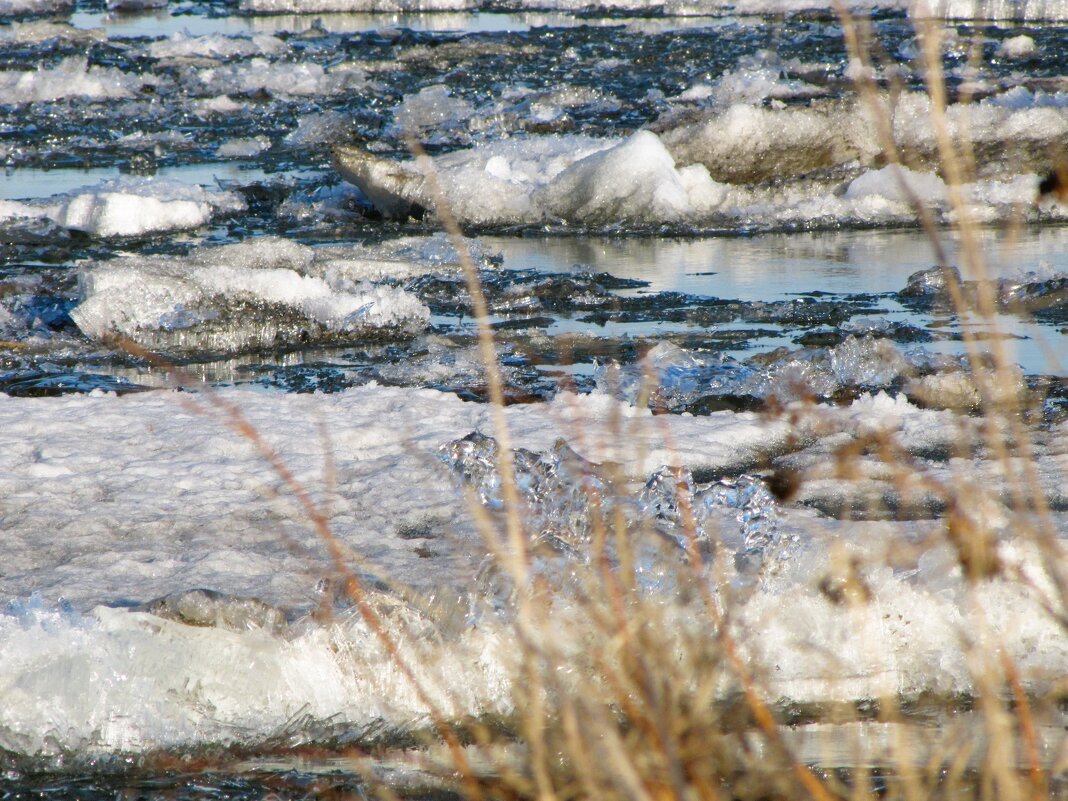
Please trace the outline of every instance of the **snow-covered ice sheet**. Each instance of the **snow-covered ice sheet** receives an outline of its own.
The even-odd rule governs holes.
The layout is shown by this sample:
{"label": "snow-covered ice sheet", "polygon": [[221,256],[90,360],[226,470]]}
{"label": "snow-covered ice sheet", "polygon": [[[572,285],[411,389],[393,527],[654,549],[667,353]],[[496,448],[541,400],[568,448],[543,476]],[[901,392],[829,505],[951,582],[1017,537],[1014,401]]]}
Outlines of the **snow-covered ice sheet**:
{"label": "snow-covered ice sheet", "polygon": [[[430,320],[430,310],[409,291],[377,282],[459,271],[458,256],[446,237],[440,236],[401,238],[379,246],[339,246],[314,248],[281,238],[262,237],[242,243],[218,247],[198,247],[186,256],[128,256],[81,265],[79,303],[70,315],[85,334],[98,340],[123,336],[151,349],[184,353],[205,351],[231,353],[263,348],[277,348],[411,337],[422,331]],[[484,262],[476,243],[468,242],[473,255]]]}
{"label": "snow-covered ice sheet", "polygon": [[33,15],[54,14],[69,10],[73,4],[72,0],[0,0],[0,16],[16,16]]}
{"label": "snow-covered ice sheet", "polygon": [[386,216],[403,218],[420,208],[431,209],[437,205],[435,187],[438,182],[451,211],[463,221],[480,225],[536,224],[554,219],[591,227],[618,224],[653,225],[701,220],[718,205],[725,192],[700,165],[680,170],[655,134],[643,130],[622,141],[600,141],[582,136],[544,137],[499,142],[435,158],[432,178],[416,164],[395,164],[353,148],[338,148],[335,160],[343,176],[357,185]]}
{"label": "snow-covered ice sheet", "polygon": [[248,37],[240,36],[207,35],[195,36],[180,32],[166,39],[155,41],[148,46],[148,54],[154,58],[165,59],[204,57],[226,59],[268,55],[275,56],[282,54],[288,49],[286,43],[274,35],[268,34],[256,34]]}
{"label": "snow-covered ice sheet", "polygon": [[86,57],[72,56],[63,60],[53,67],[41,66],[34,70],[0,69],[0,95],[5,103],[13,104],[55,100],[65,98],[85,98],[97,101],[104,101],[132,97],[145,83],[144,79],[115,68],[88,65]]}
{"label": "snow-covered ice sheet", "polygon": [[[307,603],[306,565],[296,559],[292,573],[282,568],[292,558],[285,548],[286,536],[307,543],[311,534],[283,516],[268,496],[278,482],[260,456],[211,416],[192,414],[181,393],[155,392],[118,398],[98,395],[47,400],[20,400],[1,395],[5,531],[12,546],[2,592],[9,597],[37,591],[54,600],[64,596],[82,607],[95,601],[146,600],[176,590],[200,586],[253,595],[294,607]],[[224,390],[222,398],[239,406],[281,454],[297,477],[325,499],[328,453],[336,462],[338,495],[333,522],[339,533],[390,578],[417,586],[447,580],[448,573],[426,574],[418,563],[405,564],[413,542],[381,535],[434,517],[446,529],[467,527],[463,501],[434,454],[440,445],[476,430],[492,433],[488,407],[441,393],[369,386],[328,397]],[[583,429],[587,438],[574,446],[588,459],[621,461],[637,477],[669,462],[716,470],[738,470],[786,447],[788,426],[763,422],[756,414],[723,414],[705,418],[656,418],[601,396],[563,396],[553,404],[509,407],[516,446],[547,451],[559,436],[572,440]],[[629,433],[624,440],[612,437],[606,427],[616,413]],[[251,558],[237,558],[247,548]]]}
{"label": "snow-covered ice sheet", "polygon": [[[595,6],[652,18],[578,17],[587,0],[517,0],[511,8],[556,8],[570,27],[538,32],[561,15],[528,17],[514,34],[500,15],[440,17],[405,33],[412,18],[394,17],[376,34],[313,15],[329,11],[445,11],[483,7],[481,0],[243,0],[245,13],[314,13],[301,20],[266,21],[186,4],[148,15],[71,14],[72,24],[27,19],[2,28],[0,159],[18,169],[64,165],[141,174],[240,159],[255,162],[237,191],[132,177],[33,202],[0,202],[0,226],[19,262],[0,278],[0,334],[5,359],[43,373],[115,363],[133,381],[140,367],[103,343],[117,334],[172,351],[206,372],[218,352],[317,369],[318,343],[341,344],[382,382],[435,381],[472,393],[483,385],[456,255],[443,237],[390,238],[398,229],[364,214],[368,198],[388,217],[418,216],[439,203],[423,163],[395,159],[410,131],[427,143],[448,204],[465,225],[633,232],[887,226],[913,223],[912,196],[952,222],[926,98],[909,90],[894,96],[893,130],[911,168],[885,168],[873,123],[844,87],[858,67],[827,53],[841,42],[823,4],[802,0],[610,0]],[[322,396],[241,389],[0,399],[0,750],[67,760],[171,748],[352,738],[426,725],[426,709],[340,595],[324,546],[267,458],[233,430],[239,408],[321,507],[391,632],[397,633],[446,716],[509,712],[509,659],[519,650],[506,590],[494,583],[465,485],[499,521],[499,478],[491,461],[458,464],[442,457],[493,452],[491,409],[443,392],[370,385]],[[988,438],[1009,433],[957,412],[980,402],[957,357],[903,353],[892,336],[898,317],[795,327],[780,314],[766,339],[813,335],[836,344],[804,346],[771,363],[716,360],[703,345],[627,345],[618,372],[592,364],[633,330],[670,325],[652,292],[716,294],[714,277],[738,261],[767,311],[764,281],[786,258],[760,265],[709,250],[685,264],[665,248],[654,261],[704,280],[666,284],[638,261],[591,259],[589,252],[636,247],[620,236],[611,245],[584,240],[564,266],[651,280],[656,287],[588,290],[602,279],[546,277],[540,290],[479,255],[502,323],[531,323],[530,311],[553,310],[546,329],[507,329],[507,370],[541,370],[557,326],[586,335],[589,396],[558,392],[552,401],[507,409],[538,572],[559,593],[546,615],[562,649],[584,650],[571,580],[589,558],[589,486],[613,489],[641,556],[640,587],[666,608],[667,629],[707,639],[715,630],[676,590],[688,536],[683,488],[693,489],[695,531],[742,645],[771,697],[801,703],[930,693],[950,697],[972,690],[962,634],[985,630],[983,646],[1016,660],[1026,689],[1038,695],[1063,680],[1068,637],[1041,605],[1064,606],[1048,573],[1064,561],[1067,452],[1059,407],[1035,425],[1033,458],[989,459]],[[981,99],[947,109],[952,134],[969,136],[979,173],[964,195],[978,221],[1063,219],[1066,210],[1034,195],[1068,129],[1068,102],[1053,73],[1056,30],[983,28],[991,79],[964,72],[965,37],[946,29],[950,76]],[[720,380],[732,392],[771,402],[769,413],[655,414],[635,406],[651,373],[683,408]],[[585,286],[596,310],[643,296],[651,313],[631,327],[554,314],[550,294]],[[938,16],[1065,19],[1063,0],[1027,4],[949,0],[934,6]],[[905,83],[916,77],[907,17],[879,15]],[[841,407],[811,405],[810,392],[847,395],[869,385],[894,387],[932,408],[880,393]],[[1051,504],[1049,542],[1030,535],[1035,519],[1012,508],[1022,474],[1035,505]],[[997,285],[1006,306],[1031,292],[1056,300],[1057,261],[1047,277]],[[740,14],[774,13],[776,30],[798,35],[796,58],[766,52],[766,23]],[[2,17],[68,11],[62,0],[0,0]],[[368,148],[338,159],[364,195],[323,168],[331,145],[360,142]],[[835,290],[899,298],[905,275]],[[239,244],[197,249],[183,232],[224,221],[210,233]],[[987,552],[970,554],[952,536],[963,525],[989,536]],[[161,9],[159,0],[114,0],[91,8]],[[805,241],[782,248],[826,250],[826,274],[840,245]],[[781,294],[828,289],[816,281],[777,285]],[[864,6],[918,14],[918,5],[890,0]],[[670,21],[670,14],[720,14],[690,26]],[[650,40],[662,45],[665,59],[644,66]],[[433,304],[448,308],[425,333]]]}
{"label": "snow-covered ice sheet", "polygon": [[[232,429],[236,407],[325,509],[335,535],[357,556],[356,570],[432,596],[425,612],[377,590],[374,598],[392,631],[436,632],[405,642],[447,714],[507,711],[507,656],[516,650],[507,617],[481,613],[468,623],[467,591],[485,551],[469,507],[438,451],[474,430],[492,434],[491,408],[435,392],[369,386],[329,396],[221,390],[211,396],[160,391],[117,398],[103,395],[31,400],[0,397],[0,487],[6,554],[0,594],[9,601],[0,616],[0,674],[6,702],[0,710],[0,744],[24,754],[104,754],[215,742],[258,743],[294,726],[317,737],[343,727],[350,735],[380,722],[405,729],[426,720],[418,701],[361,622],[344,614],[332,624],[298,616],[331,600],[322,579],[333,572],[313,531],[261,453]],[[996,552],[1004,570],[970,589],[951,545],[938,543],[939,521],[845,522],[785,504],[775,512],[782,541],[793,543],[740,598],[734,617],[745,652],[768,668],[771,696],[806,701],[969,691],[970,680],[960,635],[982,608],[991,641],[1017,660],[1027,686],[1038,691],[1062,675],[1068,637],[1040,608],[1035,593],[1052,591],[1036,547],[1013,526]],[[952,413],[922,411],[901,400],[871,397],[839,412],[830,408],[808,429],[746,413],[658,417],[602,396],[562,395],[552,403],[507,408],[514,446],[548,454],[561,436],[586,460],[616,462],[639,483],[665,463],[712,472],[741,470],[801,447],[885,430],[916,451],[960,428]],[[661,540],[648,571],[649,592],[672,592],[658,579],[682,553]],[[865,588],[866,603],[842,607],[833,601],[843,569]],[[256,597],[281,611],[241,624],[242,597]],[[569,638],[566,591],[559,599],[561,644]],[[549,574],[566,585],[565,556],[555,555]],[[179,595],[202,586],[222,594],[215,600]],[[705,625],[681,608],[677,626]],[[121,608],[167,595],[172,599],[154,607]],[[206,615],[199,626],[187,625],[189,613]]]}
{"label": "snow-covered ice sheet", "polygon": [[[857,224],[891,225],[914,222],[913,197],[946,222],[954,217],[944,182],[933,170],[874,166],[878,150],[863,119],[857,123],[866,135],[853,141],[846,130],[852,112],[767,111],[737,104],[698,123],[659,124],[660,135],[643,130],[625,139],[594,139],[579,135],[525,137],[491,142],[433,157],[432,162],[387,160],[355,147],[338,147],[334,165],[387,217],[405,219],[445,202],[461,222],[478,226],[564,224],[582,228],[731,227],[741,224],[765,227]],[[1010,163],[962,188],[970,215],[983,222],[1005,220],[1034,204],[1041,166],[1036,154],[1013,167]],[[976,145],[1003,143],[1008,132],[1018,131],[1035,154],[1055,141],[1066,124],[1061,110],[1051,108],[1014,110],[991,102],[973,116]],[[908,152],[931,153],[934,145],[920,111],[911,123],[901,122]],[[819,172],[833,167],[845,172],[819,179]],[[1062,215],[1060,208],[1047,203],[1044,213]]]}
{"label": "snow-covered ice sheet", "polygon": [[[328,69],[318,63],[307,61],[298,62],[272,61],[260,56],[247,60],[221,66],[211,66],[196,71],[192,92],[203,95],[212,95],[266,92],[285,98],[298,98],[311,96],[334,95],[344,91],[364,88],[366,81],[364,70],[342,63]],[[251,41],[256,48],[267,47],[259,37]]]}

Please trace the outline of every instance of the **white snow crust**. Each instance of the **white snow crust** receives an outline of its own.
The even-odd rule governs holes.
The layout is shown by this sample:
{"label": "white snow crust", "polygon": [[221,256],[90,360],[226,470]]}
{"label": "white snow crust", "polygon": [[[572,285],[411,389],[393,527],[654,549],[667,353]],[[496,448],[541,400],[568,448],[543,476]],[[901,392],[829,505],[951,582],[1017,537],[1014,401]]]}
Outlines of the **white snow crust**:
{"label": "white snow crust", "polygon": [[[452,212],[465,222],[487,225],[542,222],[552,220],[591,225],[630,223],[651,225],[696,220],[716,206],[725,192],[700,166],[679,170],[655,133],[641,131],[624,140],[599,140],[582,136],[549,136],[499,141],[435,158],[433,166]],[[430,183],[417,166],[402,165],[401,172],[388,161],[371,160],[360,175],[347,174],[381,209],[415,202],[430,209],[435,205]]]}
{"label": "white snow crust", "polygon": [[237,213],[247,208],[244,199],[235,193],[163,179],[123,177],[80,190],[69,195],[59,195],[45,200],[28,202],[0,201],[0,221],[22,218],[47,218],[64,227],[100,237],[134,237],[151,233],[196,228],[206,224],[218,215]]}
{"label": "white snow crust", "polygon": [[162,8],[166,7],[168,0],[107,0],[106,5],[109,11],[117,11],[132,12],[143,11]]}
{"label": "white snow crust", "polygon": [[223,66],[203,68],[197,72],[197,81],[200,85],[200,92],[211,95],[265,92],[285,98],[324,95],[333,95],[347,90],[360,88],[367,82],[363,70],[347,65],[339,65],[328,70],[314,62],[297,62],[271,61],[260,56],[249,60]]}
{"label": "white snow crust", "polygon": [[[785,170],[808,158],[779,137],[765,147],[749,127],[716,141],[745,143],[726,147],[745,149],[746,157],[735,160],[694,138],[681,145],[681,135],[665,134],[662,139],[644,130],[624,140],[597,140],[575,135],[534,137],[493,142],[435,157],[432,166],[453,214],[463,223],[490,226],[559,222],[590,227],[684,225],[701,227],[740,222],[775,227],[782,224],[900,224],[915,221],[915,211],[897,176],[901,175],[917,199],[937,216],[949,221],[951,211],[944,182],[935,172],[893,167],[857,171],[859,176],[845,185],[813,181],[771,186],[725,183],[714,179],[703,161],[677,166],[700,154],[731,180],[757,181],[779,157]],[[433,209],[436,198],[422,164],[357,156],[348,167],[343,157],[339,168],[385,215],[404,217],[412,204]],[[1032,173],[980,179],[962,189],[974,217],[985,222],[1007,219],[1034,200],[1039,177]],[[819,142],[817,160],[829,164],[826,130],[818,127],[805,135],[803,120],[782,120],[782,126],[802,122],[787,138],[807,137],[809,144]],[[1064,217],[1065,210],[1055,207],[1045,210],[1052,216]],[[1024,126],[1028,122],[1014,117],[1000,123]],[[1048,110],[1034,110],[1038,118]]]}
{"label": "white snow crust", "polygon": [[86,58],[82,56],[70,56],[51,68],[41,66],[34,70],[0,70],[0,95],[5,103],[28,103],[42,101],[51,101],[68,98],[86,98],[98,101],[128,98],[136,94],[145,83],[145,79],[115,68],[95,66],[89,66]]}
{"label": "white snow crust", "polygon": [[0,0],[0,15],[7,16],[14,16],[48,14],[55,14],[69,9],[73,5],[72,0]]}
{"label": "white snow crust", "polygon": [[[278,478],[252,446],[226,428],[234,413],[204,411],[234,403],[319,500],[328,496],[332,529],[361,557],[361,568],[449,600],[470,580],[483,548],[460,491],[434,453],[439,446],[474,430],[492,432],[489,408],[432,391],[369,386],[333,395],[284,395],[225,389],[209,397],[160,391],[117,398],[101,394],[45,399],[0,398],[0,492],[4,498],[5,564],[0,593],[11,601],[0,616],[0,746],[26,754],[109,754],[207,742],[255,742],[269,737],[300,716],[357,731],[381,721],[404,727],[426,723],[425,711],[361,622],[343,616],[331,625],[305,619],[277,630],[230,625],[197,627],[116,606],[203,586],[303,611],[317,604],[316,581],[328,568],[316,540],[288,504],[272,502]],[[782,524],[799,542],[734,611],[744,652],[766,667],[771,695],[799,701],[877,697],[885,693],[967,693],[971,681],[960,633],[979,631],[971,615],[983,614],[986,643],[1016,659],[1027,687],[1037,690],[1062,678],[1068,640],[1024,583],[996,577],[970,589],[949,546],[929,547],[912,567],[890,556],[918,538],[936,536],[938,523],[842,522],[796,507],[781,509]],[[920,447],[960,433],[958,418],[947,412],[927,412],[883,395],[858,401],[806,430],[747,414],[657,417],[605,397],[562,395],[550,403],[507,408],[515,446],[547,451],[561,435],[587,459],[617,461],[638,480],[663,463],[729,470],[790,449],[883,429]],[[471,627],[447,623],[466,613],[450,601],[423,613],[377,594],[390,626],[433,632],[408,644],[432,693],[448,714],[507,711],[506,673],[514,630],[490,616]],[[861,607],[837,607],[816,588],[821,578],[858,559],[873,598]],[[1001,558],[1040,589],[1050,586],[1033,546],[1009,537],[998,547]],[[407,525],[437,532],[430,557],[420,558],[399,531]],[[680,610],[677,626],[708,626]],[[566,608],[556,635],[569,647]],[[1044,477],[1064,469],[1061,465],[1039,461]]]}
{"label": "white snow crust", "polygon": [[1033,56],[1037,54],[1037,47],[1034,39],[1028,35],[1022,34],[1017,36],[1006,39],[1000,43],[997,50],[997,54],[1002,57],[1015,59],[1026,58]]}
{"label": "white snow crust", "polygon": [[1030,0],[1024,3],[1017,0],[920,0],[909,4],[910,13],[919,17],[933,16],[947,19],[1005,21],[1053,21],[1068,19],[1068,3],[1063,0]]}
{"label": "white snow crust", "polygon": [[206,57],[224,59],[283,54],[288,48],[287,44],[272,34],[256,34],[248,37],[215,35],[192,36],[186,32],[179,32],[168,38],[151,43],[148,48],[148,54],[154,58],[165,59],[196,57]]}
{"label": "white snow crust", "polygon": [[[473,142],[473,147],[446,152],[428,161],[390,161],[353,148],[338,147],[334,164],[386,217],[405,218],[413,208],[433,209],[438,201],[431,170],[453,214],[465,223],[484,226],[562,224],[599,228],[675,226],[894,225],[916,221],[912,200],[918,200],[941,222],[953,221],[950,194],[937,174],[938,150],[928,97],[910,92],[894,98],[893,136],[911,169],[885,168],[877,128],[867,107],[848,100],[817,100],[804,105],[775,104],[775,96],[803,96],[814,87],[781,78],[775,57],[765,55],[707,85],[697,85],[679,96],[652,127],[625,138],[594,139],[583,135],[529,135],[487,138],[486,132],[514,130],[521,120],[553,119],[573,100],[581,105],[612,103],[610,97],[587,93],[576,100],[506,91],[499,100],[476,108],[438,84],[405,98],[394,110],[394,127],[452,147]],[[975,182],[961,190],[970,213],[981,222],[1003,221],[1021,212],[1033,214],[1039,176],[1049,170],[1049,154],[1068,133],[1068,102],[1062,94],[1016,88],[971,104],[953,104],[946,113],[951,136],[968,139],[976,153],[978,170]],[[1042,214],[1063,218],[1065,209],[1051,205]]]}

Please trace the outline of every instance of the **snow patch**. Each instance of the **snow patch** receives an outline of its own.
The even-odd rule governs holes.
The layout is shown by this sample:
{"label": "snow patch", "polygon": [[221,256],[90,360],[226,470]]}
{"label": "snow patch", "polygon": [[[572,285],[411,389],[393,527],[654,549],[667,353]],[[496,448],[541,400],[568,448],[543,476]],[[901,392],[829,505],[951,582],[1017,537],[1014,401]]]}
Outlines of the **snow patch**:
{"label": "snow patch", "polygon": [[0,205],[0,220],[23,218],[47,218],[64,227],[100,237],[135,237],[153,233],[196,228],[206,224],[218,215],[235,213],[246,209],[245,200],[235,193],[209,189],[165,179],[124,177],[66,195],[56,196],[47,200],[28,202],[5,202]]}

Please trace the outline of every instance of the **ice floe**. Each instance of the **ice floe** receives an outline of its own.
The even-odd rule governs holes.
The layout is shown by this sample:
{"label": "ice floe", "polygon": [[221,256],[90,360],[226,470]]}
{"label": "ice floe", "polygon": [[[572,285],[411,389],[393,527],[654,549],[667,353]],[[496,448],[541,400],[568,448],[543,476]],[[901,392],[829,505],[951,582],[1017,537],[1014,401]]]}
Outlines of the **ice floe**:
{"label": "ice floe", "polygon": [[148,47],[148,55],[158,59],[170,59],[188,57],[204,57],[224,59],[269,55],[276,56],[288,50],[286,43],[274,35],[266,34],[258,34],[248,37],[213,35],[194,36],[187,33],[177,33],[168,38],[153,42]]}
{"label": "ice floe", "polygon": [[0,16],[12,16],[56,14],[70,9],[73,4],[72,0],[0,0]]}
{"label": "ice floe", "polygon": [[217,67],[210,67],[198,70],[195,74],[194,91],[210,95],[267,93],[285,98],[337,94],[344,91],[361,88],[367,79],[362,69],[347,65],[340,65],[327,69],[315,62],[292,63],[256,57],[251,60]]}
{"label": "ice floe", "polygon": [[66,195],[61,195],[41,201],[0,201],[0,226],[22,219],[48,219],[65,228],[100,237],[137,237],[162,232],[196,228],[206,224],[216,216],[239,212],[247,208],[244,199],[236,193],[163,179],[124,178],[106,182]]}
{"label": "ice floe", "polygon": [[[443,201],[461,222],[481,226],[535,225],[561,223],[590,228],[679,226],[718,227],[742,224],[773,228],[783,225],[812,226],[840,224],[844,221],[866,224],[900,224],[916,221],[915,200],[946,221],[954,215],[943,180],[934,173],[890,166],[879,169],[852,168],[853,181],[844,184],[829,180],[762,184],[771,171],[794,176],[838,161],[822,127],[811,130],[807,153],[788,149],[781,138],[774,142],[774,151],[763,152],[752,135],[724,138],[715,141],[744,142],[745,157],[734,161],[697,137],[687,140],[677,131],[659,138],[651,131],[641,131],[624,140],[598,140],[574,135],[533,137],[491,143],[434,157],[431,162],[387,160],[355,147],[335,148],[335,164],[342,176],[359,188],[381,214],[394,219],[419,218]],[[1034,200],[1039,177],[1025,174],[979,180],[961,189],[971,214],[982,221],[1003,220]],[[692,159],[702,152],[706,158],[695,163],[672,152],[672,144]],[[726,183],[716,180],[705,161],[713,165]]]}
{"label": "ice floe", "polygon": [[3,103],[13,104],[55,100],[67,98],[85,98],[96,101],[110,100],[133,97],[146,83],[145,79],[112,67],[89,66],[86,58],[81,56],[70,56],[53,67],[41,66],[34,70],[19,70],[9,69],[0,71],[0,97]]}
{"label": "ice floe", "polygon": [[80,303],[70,314],[85,334],[98,339],[123,336],[149,348],[168,351],[205,350],[230,353],[259,348],[285,348],[300,344],[411,336],[423,329],[429,318],[429,310],[412,295],[396,287],[378,286],[351,278],[359,263],[318,259],[311,248],[283,240],[261,238],[249,243],[197,250],[189,257],[125,257],[85,267],[80,276]]}
{"label": "ice floe", "polygon": [[556,220],[596,226],[624,223],[651,225],[700,219],[721,201],[723,191],[700,166],[680,170],[654,133],[643,131],[623,141],[600,141],[585,137],[540,137],[519,141],[505,141],[435,158],[432,179],[417,164],[390,162],[352,148],[337,148],[336,163],[343,176],[361,189],[384,215],[405,218],[415,209],[432,209],[438,205],[433,188],[436,179],[452,212],[464,221],[486,225],[527,224]]}

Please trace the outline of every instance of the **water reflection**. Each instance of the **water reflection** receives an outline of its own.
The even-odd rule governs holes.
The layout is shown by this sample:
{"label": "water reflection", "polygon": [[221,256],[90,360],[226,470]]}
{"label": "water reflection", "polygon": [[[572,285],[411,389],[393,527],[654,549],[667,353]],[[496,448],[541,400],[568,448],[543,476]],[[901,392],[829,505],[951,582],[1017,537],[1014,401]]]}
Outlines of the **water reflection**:
{"label": "water reflection", "polygon": [[[643,279],[650,287],[638,290],[621,290],[621,294],[673,292],[754,302],[779,300],[814,293],[838,295],[876,295],[888,318],[927,327],[932,318],[907,310],[888,294],[901,291],[910,275],[935,264],[931,243],[920,231],[846,231],[697,239],[519,238],[485,238],[486,249],[502,253],[506,268],[562,272],[607,272],[619,277]],[[1019,277],[1030,272],[1043,276],[1068,272],[1068,228],[1047,228],[1008,233],[991,229],[980,234],[990,278]],[[964,324],[981,338],[999,332],[1008,337],[1009,356],[1031,374],[1064,373],[1065,330],[1012,314],[1000,314],[992,321],[967,317]],[[957,340],[929,344],[929,350],[960,355],[964,346]],[[952,264],[960,261],[959,244],[946,235],[943,245]],[[940,326],[942,331],[960,335],[961,323],[954,319]],[[777,337],[763,344],[769,349],[784,343]],[[601,335],[622,335],[625,331],[600,329]],[[634,326],[614,326],[635,335]],[[574,324],[563,323],[561,330],[574,331]],[[640,333],[652,334],[661,329],[656,326]]]}

